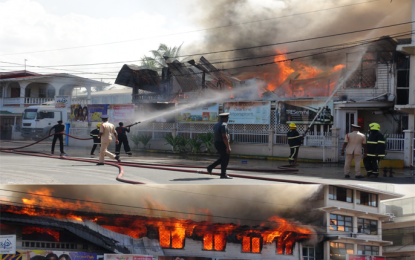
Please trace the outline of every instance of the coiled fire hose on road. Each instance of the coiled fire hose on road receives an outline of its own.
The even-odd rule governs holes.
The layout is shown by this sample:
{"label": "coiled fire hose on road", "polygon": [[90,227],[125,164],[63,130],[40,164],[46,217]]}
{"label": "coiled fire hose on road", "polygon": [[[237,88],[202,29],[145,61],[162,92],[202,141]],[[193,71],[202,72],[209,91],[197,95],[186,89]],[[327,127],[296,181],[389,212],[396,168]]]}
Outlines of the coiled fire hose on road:
{"label": "coiled fire hose on road", "polygon": [[[206,171],[186,169],[180,169],[182,168],[191,168],[195,169],[207,168],[203,166],[180,165],[166,164],[152,164],[146,163],[124,162],[117,163],[113,162],[105,162],[105,164],[119,168],[119,174],[115,180],[132,184],[146,184],[146,183],[129,180],[122,178],[124,172],[122,166],[136,167],[141,168],[155,169],[160,170],[174,171],[203,174],[210,174]],[[97,160],[84,159],[50,155],[37,152],[19,151],[18,149],[26,148],[41,142],[56,134],[52,134],[31,144],[13,148],[0,148],[0,152],[14,153],[23,155],[36,156],[47,158],[61,159],[84,162],[97,163]],[[283,165],[275,169],[255,169],[239,168],[229,167],[228,170],[255,172],[265,172],[269,173],[284,172],[293,172],[299,170],[291,167],[295,165]],[[301,181],[280,179],[263,177],[237,174],[228,174],[229,176],[234,177],[267,181],[295,183],[300,184],[317,184],[312,182]],[[62,133],[64,135],[79,140],[90,140],[93,138],[81,138]],[[221,175],[218,173],[211,173],[214,175]]]}

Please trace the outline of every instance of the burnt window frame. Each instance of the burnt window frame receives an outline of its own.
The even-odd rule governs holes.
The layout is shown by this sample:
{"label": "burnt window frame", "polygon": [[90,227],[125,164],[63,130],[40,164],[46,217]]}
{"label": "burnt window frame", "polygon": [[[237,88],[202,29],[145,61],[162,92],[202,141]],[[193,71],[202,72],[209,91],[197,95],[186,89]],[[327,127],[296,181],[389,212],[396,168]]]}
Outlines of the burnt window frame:
{"label": "burnt window frame", "polygon": [[[330,242],[329,247],[330,260],[331,259],[339,259],[341,260],[346,259],[346,255],[348,254],[347,250],[352,248],[353,252],[352,254],[354,254],[354,244],[349,243],[335,242]],[[340,248],[339,245],[344,245],[344,250],[346,250],[344,257],[343,256],[339,257],[333,257],[332,253],[331,248]],[[332,247],[332,244],[334,244],[338,247]],[[349,249],[348,247],[349,245]]]}
{"label": "burnt window frame", "polygon": [[[241,244],[241,253],[248,253],[257,254],[261,254],[263,247],[263,238],[261,236],[249,235],[248,236],[244,236],[242,239]],[[252,252],[252,239],[255,238],[259,238],[260,240],[260,247],[259,252]],[[243,249],[243,238],[246,237],[250,239],[250,252],[244,252]]]}
{"label": "burnt window frame", "polygon": [[[329,218],[330,231],[350,232],[353,232],[353,216],[342,215],[336,214],[330,214]],[[336,223],[337,224],[333,225],[331,221],[335,219],[332,218],[332,216],[336,216],[335,221],[336,219]],[[346,226],[346,222],[350,222],[351,224],[351,226]],[[340,230],[338,229],[339,226],[344,228],[344,230]],[[343,225],[339,225],[339,221],[343,221]],[[337,229],[332,229],[332,225],[337,227]],[[346,221],[346,218],[350,218],[351,219],[350,221]],[[343,220],[339,220],[339,217],[343,217]],[[347,231],[346,228],[349,228]]]}
{"label": "burnt window frame", "polygon": [[[160,243],[160,247],[166,249],[183,250],[185,247],[185,242],[186,238],[185,240],[186,236],[183,240],[183,247],[181,248],[173,248],[172,246],[173,242],[172,244],[173,240],[172,231],[170,230],[166,230],[169,231],[170,235],[170,243],[169,247],[165,247],[161,246],[161,245]],[[160,242],[160,230],[159,233],[158,239]]]}
{"label": "burnt window frame", "polygon": [[227,246],[226,235],[224,239],[225,241],[225,245],[223,249],[224,250],[216,250],[215,247],[215,234],[220,234],[220,232],[207,232],[212,235],[212,249],[205,249],[204,243],[205,243],[203,238],[202,247],[202,251],[208,251],[225,252],[226,250],[226,244]]}
{"label": "burnt window frame", "polygon": [[[357,229],[358,233],[370,235],[378,235],[378,227],[379,225],[378,220],[369,219],[361,218],[357,218]],[[372,225],[373,222],[376,222],[376,225]],[[368,223],[364,223],[368,221],[370,223],[366,224]],[[365,228],[365,225],[367,225],[369,226]],[[361,224],[364,226],[362,227],[360,227]],[[358,222],[360,221],[363,223],[360,223]],[[364,232],[367,230],[368,230],[368,232]],[[375,233],[372,233],[373,232]]]}
{"label": "burnt window frame", "polygon": [[[379,197],[378,194],[371,193],[369,192],[361,191],[357,190],[356,193],[356,204],[366,206],[374,207],[378,207],[378,201]],[[366,205],[362,203],[361,195],[362,193],[367,194],[369,199]],[[375,200],[374,201],[373,199],[373,195],[375,198]],[[373,200],[375,203],[373,206]]]}
{"label": "burnt window frame", "polygon": [[[359,254],[375,256],[379,255],[380,249],[380,247],[379,246],[367,245],[357,245],[357,253]],[[375,251],[372,249],[377,248],[377,252],[376,249]],[[370,250],[367,250],[367,248],[370,248]],[[378,253],[374,254],[372,253],[376,252]],[[362,249],[363,247],[363,251]],[[369,253],[370,251],[370,255]]]}
{"label": "burnt window frame", "polygon": [[[341,201],[342,202],[353,203],[354,201],[354,191],[355,190],[351,189],[340,187],[330,185],[329,188],[329,200]],[[345,191],[346,197],[345,195],[346,200],[339,200],[338,197],[338,192],[339,188],[341,190],[345,190]],[[348,195],[349,191],[351,194],[350,201],[348,201]]]}

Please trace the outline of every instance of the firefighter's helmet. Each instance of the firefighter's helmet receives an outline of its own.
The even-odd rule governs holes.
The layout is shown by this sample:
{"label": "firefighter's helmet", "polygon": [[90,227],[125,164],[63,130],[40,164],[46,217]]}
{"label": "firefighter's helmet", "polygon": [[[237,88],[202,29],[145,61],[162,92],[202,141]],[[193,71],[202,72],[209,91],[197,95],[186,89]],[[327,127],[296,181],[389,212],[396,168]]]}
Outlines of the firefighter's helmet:
{"label": "firefighter's helmet", "polygon": [[290,123],[289,126],[290,129],[295,129],[296,128],[296,124],[294,123]]}
{"label": "firefighter's helmet", "polygon": [[100,128],[101,124],[102,123],[98,123],[97,126],[97,128]]}
{"label": "firefighter's helmet", "polygon": [[379,131],[380,129],[380,125],[377,123],[373,123],[369,124],[370,131],[371,130],[375,130]]}

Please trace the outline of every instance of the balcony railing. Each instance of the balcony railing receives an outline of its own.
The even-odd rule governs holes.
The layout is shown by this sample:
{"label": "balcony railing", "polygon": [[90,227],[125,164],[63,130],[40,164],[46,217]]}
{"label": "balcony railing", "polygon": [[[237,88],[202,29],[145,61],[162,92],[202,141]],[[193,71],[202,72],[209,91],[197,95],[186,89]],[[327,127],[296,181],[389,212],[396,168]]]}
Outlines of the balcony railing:
{"label": "balcony railing", "polygon": [[[37,98],[25,97],[24,100],[24,104],[34,105],[39,104],[55,100],[53,99],[55,98]],[[4,98],[3,100],[3,104],[6,105],[19,105],[20,103],[21,98],[17,97],[19,98]]]}

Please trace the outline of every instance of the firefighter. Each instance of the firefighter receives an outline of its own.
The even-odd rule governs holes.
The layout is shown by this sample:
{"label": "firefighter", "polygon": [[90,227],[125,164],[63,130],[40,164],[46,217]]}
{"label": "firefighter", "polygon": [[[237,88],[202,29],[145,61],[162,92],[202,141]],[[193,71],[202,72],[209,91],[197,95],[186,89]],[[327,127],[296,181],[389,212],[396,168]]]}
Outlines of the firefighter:
{"label": "firefighter", "polygon": [[65,155],[63,141],[63,135],[65,132],[65,125],[63,125],[63,121],[59,119],[58,124],[54,125],[49,131],[49,136],[54,128],[55,132],[55,136],[54,134],[52,144],[51,150],[51,154],[55,154],[54,153],[55,146],[57,139],[59,139],[60,149],[60,156],[61,156]]}
{"label": "firefighter", "polygon": [[296,129],[297,128],[295,123],[290,123],[289,126],[290,129],[287,134],[288,142],[288,143],[290,147],[290,151],[289,162],[290,164],[294,164],[297,159],[299,148],[301,144],[303,137],[301,136],[300,135]]}
{"label": "firefighter", "polygon": [[369,125],[370,131],[369,137],[366,142],[367,144],[367,155],[363,160],[365,168],[367,172],[367,177],[370,177],[372,175],[377,178],[379,174],[379,170],[378,168],[381,158],[385,157],[385,140],[383,134],[380,133],[380,125],[377,123],[372,123]]}
{"label": "firefighter", "polygon": [[90,136],[93,137],[93,141],[94,143],[90,154],[92,158],[94,155],[95,150],[97,146],[101,144],[101,140],[98,138],[100,126],[101,126],[101,123],[98,123],[97,126],[98,127],[90,132]]}
{"label": "firefighter", "polygon": [[118,133],[118,138],[119,142],[116,146],[116,150],[115,154],[118,155],[120,154],[121,145],[124,144],[124,149],[126,153],[130,156],[132,155],[130,147],[128,142],[128,138],[126,134],[128,132],[129,134],[130,130],[130,127],[123,127],[123,123],[121,121],[116,129],[117,135]]}

